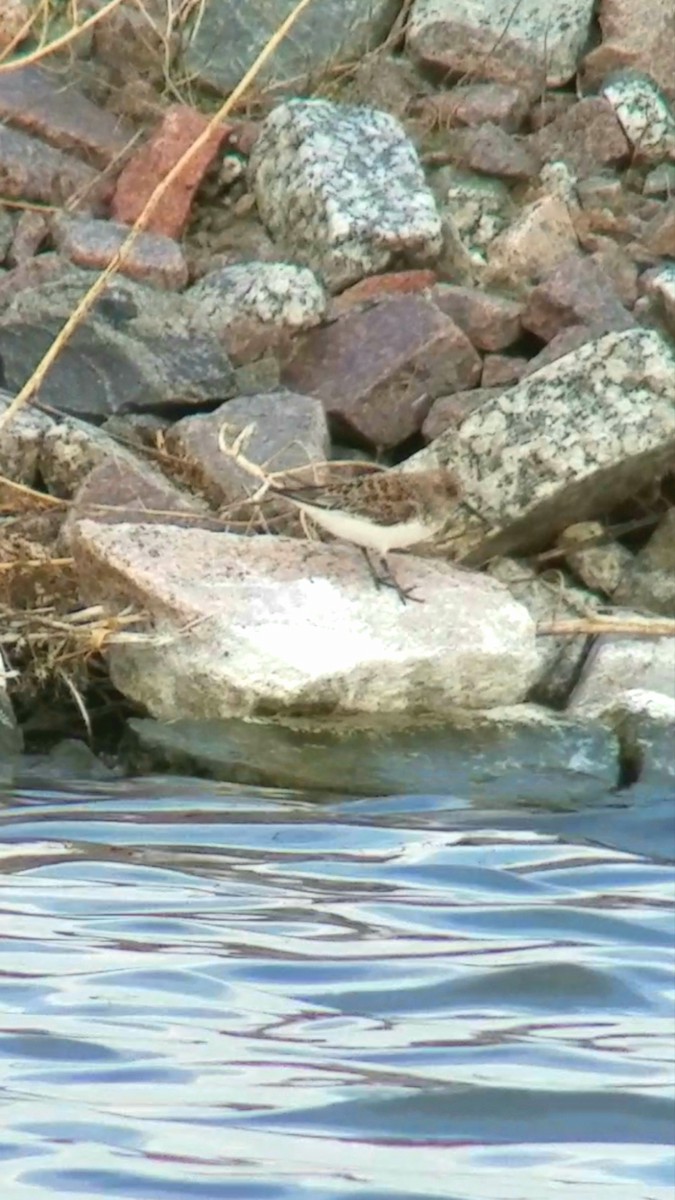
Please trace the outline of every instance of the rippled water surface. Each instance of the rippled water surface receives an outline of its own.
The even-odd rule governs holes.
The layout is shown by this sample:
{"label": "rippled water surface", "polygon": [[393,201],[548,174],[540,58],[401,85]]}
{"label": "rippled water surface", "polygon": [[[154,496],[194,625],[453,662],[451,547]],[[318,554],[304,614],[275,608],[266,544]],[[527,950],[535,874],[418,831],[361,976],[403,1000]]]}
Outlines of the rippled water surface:
{"label": "rippled water surface", "polygon": [[438,1196],[458,1200],[598,1200],[673,1200],[675,799],[626,797],[585,812],[480,809],[453,798],[326,799],[249,791],[176,779],[58,792],[23,791],[3,797],[0,941],[2,1200],[105,1196],[136,1200],[329,1200],[416,1200]]}

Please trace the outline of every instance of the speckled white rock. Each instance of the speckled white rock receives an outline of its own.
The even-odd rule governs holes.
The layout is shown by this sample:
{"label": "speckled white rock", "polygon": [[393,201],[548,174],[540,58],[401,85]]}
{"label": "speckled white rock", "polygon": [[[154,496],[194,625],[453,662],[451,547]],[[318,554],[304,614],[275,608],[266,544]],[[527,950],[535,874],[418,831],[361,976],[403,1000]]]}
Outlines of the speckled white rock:
{"label": "speckled white rock", "polygon": [[442,249],[441,220],[415,150],[398,121],[389,114],[371,108],[339,105],[321,100],[292,100],[275,108],[264,123],[250,159],[249,171],[260,214],[272,237],[290,257],[313,268],[335,291],[368,275],[386,270],[394,254],[415,263],[433,261]]}
{"label": "speckled white rock", "polygon": [[206,326],[215,333],[242,318],[298,329],[308,328],[320,323],[326,312],[328,300],[325,289],[310,269],[286,263],[248,262],[230,266],[208,273],[185,294],[186,300],[192,305],[200,326]]}
{"label": "speckled white rock", "polygon": [[546,544],[566,526],[602,514],[665,472],[675,457],[675,350],[656,331],[637,328],[604,335],[546,366],[484,404],[457,427],[449,427],[437,440],[406,462],[406,469],[419,469],[451,463],[467,501],[480,513],[484,523],[467,516],[467,530],[456,539],[457,550],[471,553],[470,562]]}
{"label": "speckled white rock", "polygon": [[652,161],[675,157],[675,118],[666,96],[650,76],[640,72],[627,70],[615,73],[605,81],[599,92],[613,107],[619,122],[638,159]]}
{"label": "speckled white rock", "polygon": [[499,179],[482,177],[450,166],[444,166],[434,173],[431,179],[431,186],[438,199],[443,217],[451,220],[454,228],[474,260],[484,262],[487,249],[496,236],[507,226],[514,209],[508,188]]}
{"label": "speckled white rock", "polygon": [[447,713],[451,707],[482,708],[522,701],[538,670],[534,621],[497,581],[419,557],[392,554],[390,561],[402,586],[414,586],[424,603],[403,603],[391,589],[377,589],[357,548],[272,536],[249,537],[137,524],[105,526],[84,519],[76,525],[72,543],[83,595],[90,601],[114,596],[121,605],[131,601],[154,617],[156,631],[168,641],[112,647],[108,663],[116,686],[161,719],[208,718],[259,713],[307,715],[413,712]]}
{"label": "speckled white rock", "polygon": [[538,91],[566,83],[575,73],[589,36],[596,0],[482,0],[414,0],[407,26],[407,50],[416,61],[477,79],[490,79],[527,85]]}

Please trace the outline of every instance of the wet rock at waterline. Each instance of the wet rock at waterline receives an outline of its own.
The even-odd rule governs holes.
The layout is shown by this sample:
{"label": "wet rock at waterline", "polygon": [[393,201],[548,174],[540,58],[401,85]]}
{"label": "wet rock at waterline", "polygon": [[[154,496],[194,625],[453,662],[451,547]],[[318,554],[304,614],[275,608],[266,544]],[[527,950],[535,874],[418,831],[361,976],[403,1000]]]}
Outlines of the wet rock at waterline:
{"label": "wet rock at waterline", "polygon": [[338,722],[295,721],[288,723],[235,720],[179,720],[169,723],[131,718],[124,756],[131,771],[171,770],[236,783],[358,795],[440,795],[451,808],[448,791],[461,798],[460,804],[487,797],[493,804],[549,803],[553,795],[560,805],[596,800],[612,791],[619,777],[618,742],[612,731],[591,723],[578,724],[529,705],[455,715],[456,726],[410,721]]}
{"label": "wet rock at waterline", "polygon": [[[614,730],[621,741],[629,782],[636,779],[655,787],[669,786],[671,795],[675,777],[675,639],[617,635],[601,637],[593,647],[570,699],[566,713],[573,719],[597,721]],[[634,613],[634,620],[639,623],[640,617]],[[627,620],[633,614],[625,613]]]}
{"label": "wet rock at waterline", "polygon": [[[8,677],[6,664],[0,648],[0,786],[11,782],[21,752],[23,739],[16,720],[11,700],[8,693]],[[0,637],[3,631],[0,626]]]}
{"label": "wet rock at waterline", "polygon": [[416,556],[390,555],[390,563],[402,588],[414,588],[424,603],[403,603],[392,589],[376,587],[358,548],[267,536],[251,538],[136,525],[102,526],[84,520],[75,526],[71,540],[83,597],[95,604],[114,594],[122,604],[132,601],[150,615],[157,641],[111,648],[108,663],[115,686],[155,716],[168,721],[184,716],[207,718],[258,713],[319,715],[406,711],[446,714],[451,707],[481,708],[520,702],[526,695],[539,669],[533,620],[500,583]]}

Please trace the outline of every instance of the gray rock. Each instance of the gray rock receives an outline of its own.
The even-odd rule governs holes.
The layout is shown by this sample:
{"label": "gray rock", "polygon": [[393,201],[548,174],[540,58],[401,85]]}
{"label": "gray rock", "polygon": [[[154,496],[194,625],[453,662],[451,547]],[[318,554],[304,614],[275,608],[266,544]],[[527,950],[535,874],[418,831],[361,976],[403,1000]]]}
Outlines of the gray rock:
{"label": "gray rock", "polygon": [[547,366],[480,407],[457,428],[450,427],[436,441],[405,463],[408,470],[451,464],[473,514],[467,516],[464,530],[457,529],[457,550],[471,563],[546,545],[566,526],[601,515],[667,471],[675,456],[675,352],[657,332],[637,329],[606,334]]}
{"label": "gray rock", "polygon": [[628,607],[668,616],[675,616],[675,508],[671,508],[663,516],[656,530],[646,545],[630,562],[614,594],[615,601]]}
{"label": "gray rock", "polygon": [[293,100],[274,109],[265,122],[250,159],[249,171],[260,214],[273,237],[290,257],[313,268],[336,291],[365,276],[387,269],[395,254],[412,263],[429,262],[439,255],[442,244],[441,221],[415,150],[398,121],[387,113],[364,107],[341,106],[322,100]]}
{"label": "gray rock", "polygon": [[260,485],[260,480],[222,452],[219,446],[219,435],[223,424],[227,426],[227,443],[231,445],[244,429],[251,430],[242,451],[249,461],[273,473],[327,460],[330,452],[330,442],[325,412],[320,400],[281,389],[276,392],[240,397],[226,403],[212,413],[187,417],[175,424],[166,434],[166,449],[189,466],[191,480],[214,506],[228,505],[252,494]]}
{"label": "gray rock", "polygon": [[595,5],[594,0],[523,0],[516,4],[509,0],[414,0],[407,26],[407,49],[415,61],[460,75],[528,86],[534,93],[566,83],[574,75],[590,34]]}
{"label": "gray rock", "polygon": [[[358,60],[387,37],[400,8],[399,0],[326,0],[312,0],[256,79],[258,83],[292,84],[293,90],[302,90],[303,84],[329,64]],[[215,0],[195,14],[195,29],[183,56],[183,67],[190,77],[226,93],[230,93],[295,5],[295,0],[256,0],[256,4],[242,4],[240,0]]]}
{"label": "gray rock", "polygon": [[[190,309],[180,297],[120,278],[109,284],[92,311],[65,346],[37,392],[40,402],[57,410],[88,419],[101,420],[117,412],[142,411],[165,406],[197,404],[234,395],[236,385],[231,361],[213,336],[190,325]],[[17,391],[28,378],[97,274],[76,269],[61,279],[21,291],[0,318],[0,354],[4,362],[7,388]]]}
{"label": "gray rock", "polygon": [[413,587],[424,602],[404,604],[392,590],[377,589],[358,549],[284,537],[221,535],[144,525],[104,526],[85,520],[77,523],[71,542],[85,602],[104,602],[112,595],[121,605],[133,598],[155,621],[146,643],[111,647],[109,665],[115,686],[159,719],[218,718],[235,715],[339,715],[394,712],[446,714],[453,708],[481,708],[522,701],[538,671],[532,619],[496,581],[413,556],[391,555],[390,562],[402,587]]}

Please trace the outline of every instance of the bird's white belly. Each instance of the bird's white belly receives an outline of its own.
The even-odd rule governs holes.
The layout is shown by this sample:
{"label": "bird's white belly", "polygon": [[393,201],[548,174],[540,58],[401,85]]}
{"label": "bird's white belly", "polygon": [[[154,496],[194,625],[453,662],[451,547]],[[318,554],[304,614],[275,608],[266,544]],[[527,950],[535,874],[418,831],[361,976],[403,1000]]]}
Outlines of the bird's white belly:
{"label": "bird's white belly", "polygon": [[339,511],[320,508],[296,502],[299,508],[334,536],[383,554],[413,545],[430,537],[433,531],[428,524],[418,520],[387,526],[376,524],[365,517]]}

